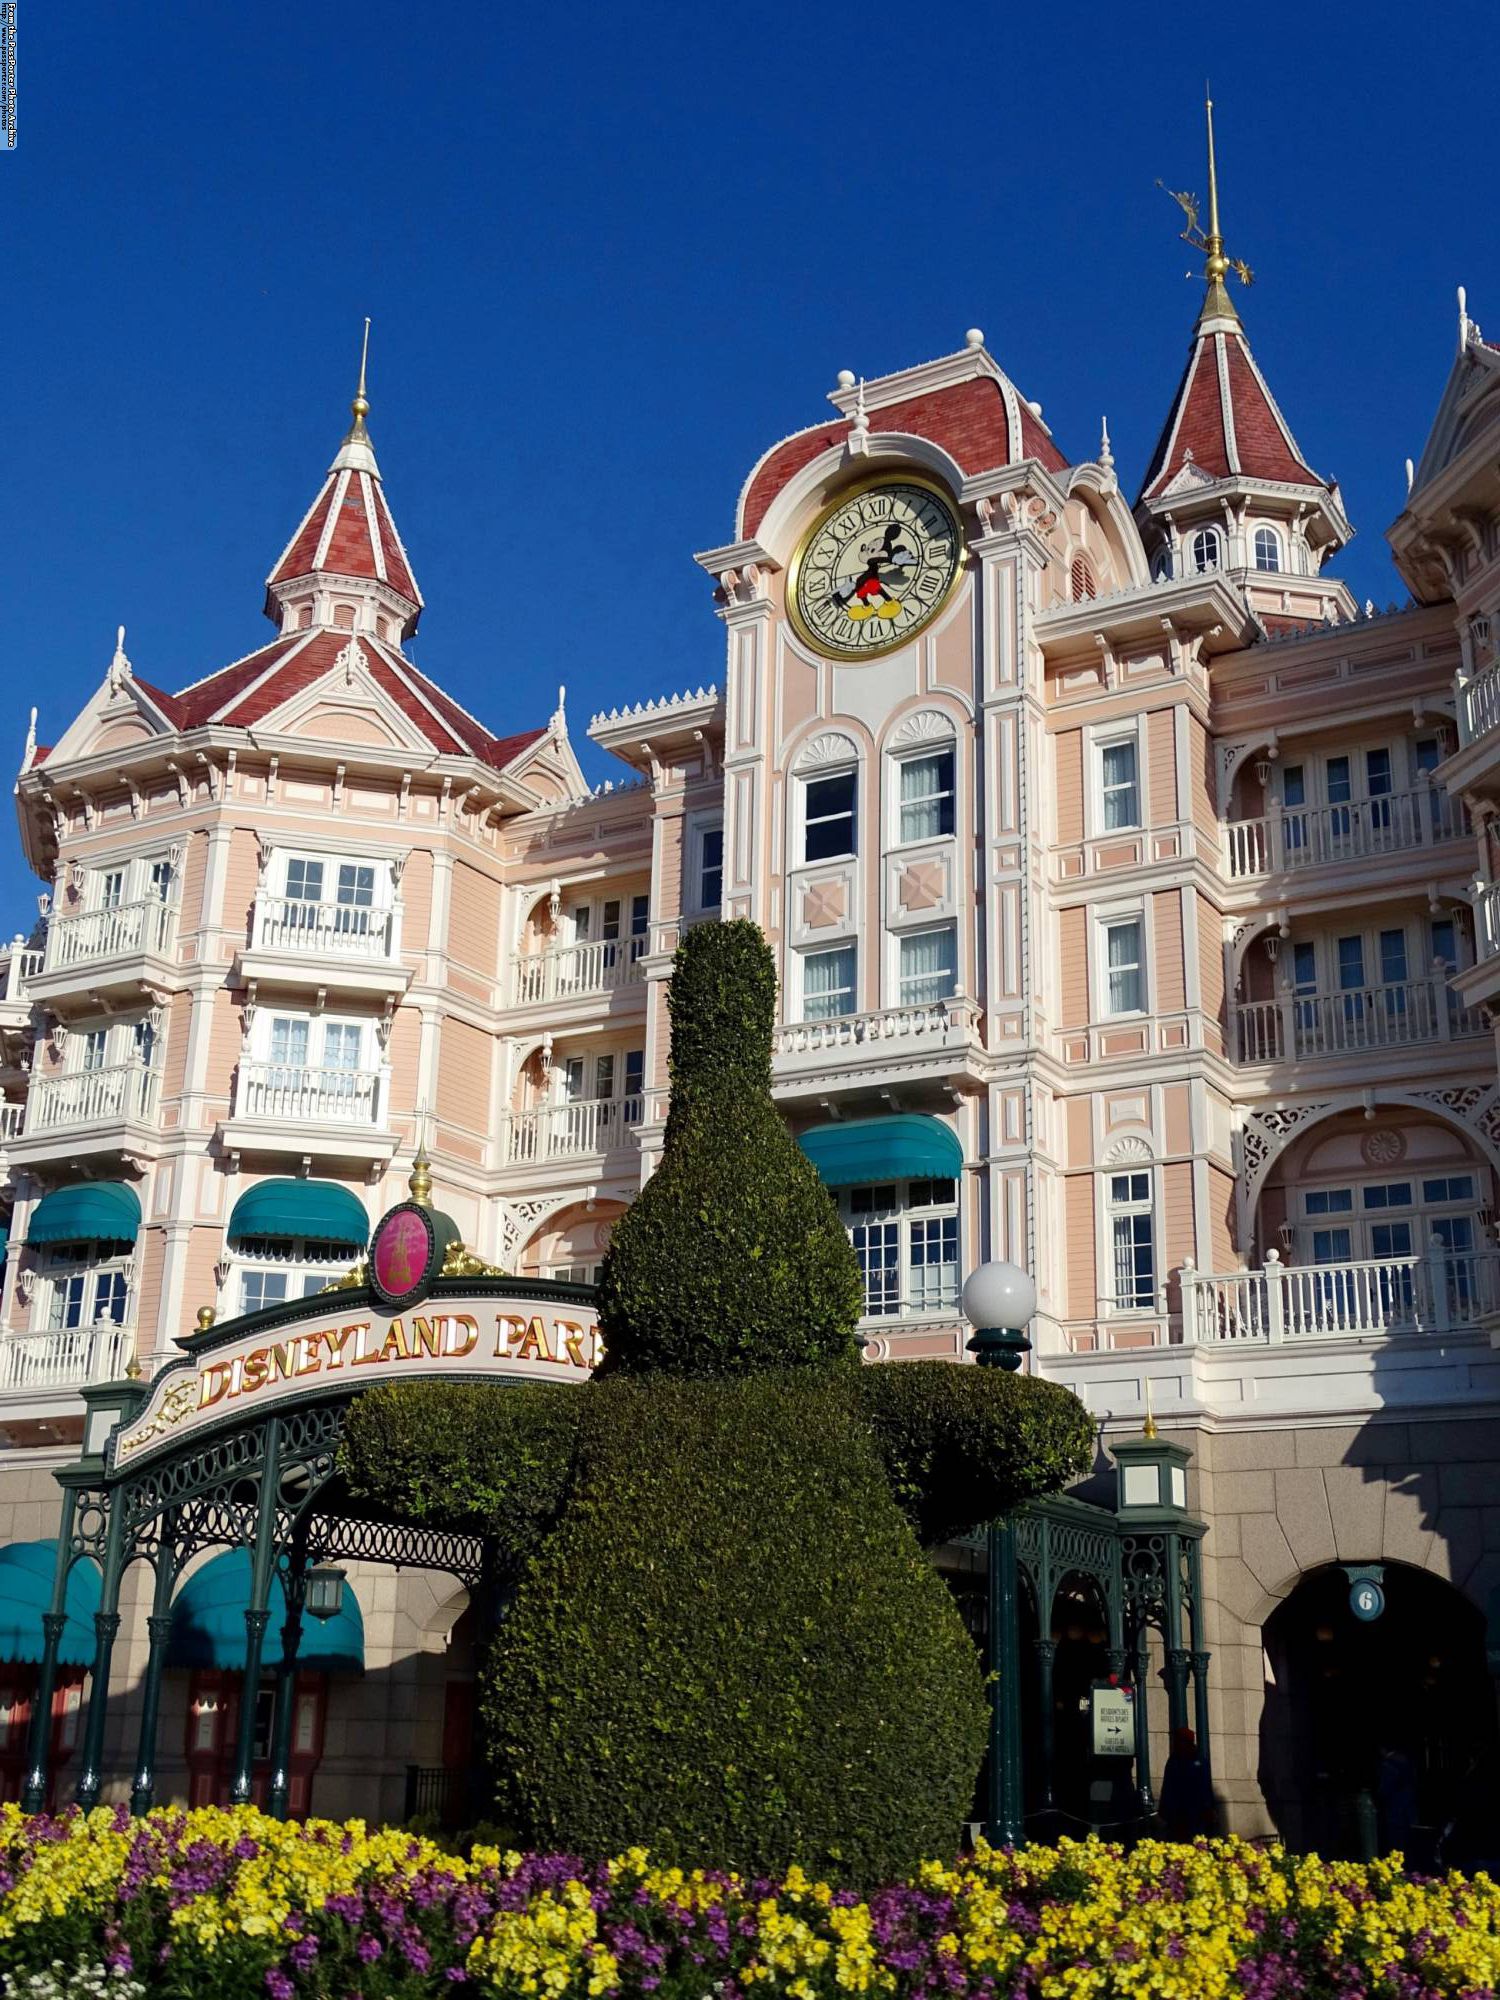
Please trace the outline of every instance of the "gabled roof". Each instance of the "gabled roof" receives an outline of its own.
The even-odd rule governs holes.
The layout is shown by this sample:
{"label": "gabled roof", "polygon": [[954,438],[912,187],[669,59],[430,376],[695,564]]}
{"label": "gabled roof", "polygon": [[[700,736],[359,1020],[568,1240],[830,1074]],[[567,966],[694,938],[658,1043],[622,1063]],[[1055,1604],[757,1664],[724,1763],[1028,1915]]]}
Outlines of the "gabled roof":
{"label": "gabled roof", "polygon": [[1186,367],[1142,485],[1141,499],[1157,499],[1190,465],[1211,479],[1236,479],[1327,488],[1328,484],[1308,466],[1254,359],[1238,318],[1221,313],[1199,319]]}
{"label": "gabled roof", "polygon": [[184,729],[212,724],[248,728],[260,723],[336,669],[348,648],[356,646],[373,681],[437,752],[471,756],[501,770],[548,733],[545,727],[498,738],[417,670],[394,646],[363,632],[358,635],[326,627],[286,636],[171,696],[152,692],[176,727]]}
{"label": "gabled roof", "polygon": [[[267,580],[268,593],[277,585],[321,572],[381,582],[419,609],[423,602],[385,496],[378,472],[340,462],[347,456],[343,451]],[[268,609],[275,604],[268,595]]]}

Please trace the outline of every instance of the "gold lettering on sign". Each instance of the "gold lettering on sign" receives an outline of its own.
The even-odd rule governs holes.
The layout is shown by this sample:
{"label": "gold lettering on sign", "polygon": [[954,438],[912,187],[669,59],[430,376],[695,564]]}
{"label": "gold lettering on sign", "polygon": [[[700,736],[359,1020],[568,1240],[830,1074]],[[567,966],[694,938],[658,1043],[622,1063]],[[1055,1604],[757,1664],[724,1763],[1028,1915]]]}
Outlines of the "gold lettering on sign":
{"label": "gold lettering on sign", "polygon": [[469,1315],[451,1315],[443,1323],[448,1330],[449,1343],[445,1351],[449,1358],[460,1358],[468,1355],[477,1344],[479,1337],[479,1326],[477,1320]]}

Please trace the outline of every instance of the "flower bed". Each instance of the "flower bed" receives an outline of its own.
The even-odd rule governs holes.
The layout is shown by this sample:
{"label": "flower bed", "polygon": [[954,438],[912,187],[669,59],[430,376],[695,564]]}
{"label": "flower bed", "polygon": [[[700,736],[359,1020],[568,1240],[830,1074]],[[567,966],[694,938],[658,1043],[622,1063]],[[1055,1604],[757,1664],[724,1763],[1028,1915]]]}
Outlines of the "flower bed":
{"label": "flower bed", "polygon": [[5,1806],[0,1826],[0,1990],[32,2000],[100,1993],[122,2000],[209,1996],[214,2000],[414,2000],[534,1995],[546,2000],[653,1994],[660,2000],[816,2000],[847,1993],[1013,2000],[1215,2000],[1402,2000],[1493,1995],[1500,1978],[1500,1889],[1486,1877],[1415,1880],[1386,1861],[1365,1867],[1296,1857],[1231,1840],[1182,1847],[1148,1842],[1128,1854],[1096,1841],[982,1854],[956,1865],[928,1864],[913,1881],[861,1895],[790,1874],[778,1884],[652,1866],[641,1850],[600,1865],[479,1848],[461,1859],[407,1833],[325,1822],[280,1824],[252,1810],[159,1811],[137,1822],[120,1810],[28,1819]]}

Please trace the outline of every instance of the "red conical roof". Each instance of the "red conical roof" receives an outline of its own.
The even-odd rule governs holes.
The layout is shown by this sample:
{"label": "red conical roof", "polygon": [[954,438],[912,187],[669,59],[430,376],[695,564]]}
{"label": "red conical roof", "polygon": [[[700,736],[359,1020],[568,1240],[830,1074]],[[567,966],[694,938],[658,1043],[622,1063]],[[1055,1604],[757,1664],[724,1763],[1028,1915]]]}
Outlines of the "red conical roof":
{"label": "red conical roof", "polygon": [[1255,361],[1237,317],[1220,313],[1200,319],[1186,367],[1142,487],[1141,499],[1158,498],[1189,463],[1212,478],[1304,485],[1327,489],[1328,483],[1308,466]]}

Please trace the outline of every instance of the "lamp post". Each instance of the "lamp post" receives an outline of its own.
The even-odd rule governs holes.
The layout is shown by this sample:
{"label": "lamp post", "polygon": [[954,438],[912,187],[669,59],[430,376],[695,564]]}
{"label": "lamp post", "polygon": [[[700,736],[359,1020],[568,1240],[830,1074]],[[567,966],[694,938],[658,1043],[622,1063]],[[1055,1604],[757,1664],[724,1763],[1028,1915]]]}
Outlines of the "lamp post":
{"label": "lamp post", "polygon": [[[1023,1815],[1015,1527],[1008,1514],[992,1520],[987,1527],[989,1661],[991,1675],[987,1816],[989,1837],[995,1845],[1013,1844],[1021,1837]],[[962,1288],[962,1311],[976,1331],[966,1346],[981,1366],[1016,1372],[1031,1344],[1025,1332],[1036,1308],[1036,1287],[1029,1274],[1010,1262],[996,1261],[979,1265]]]}

